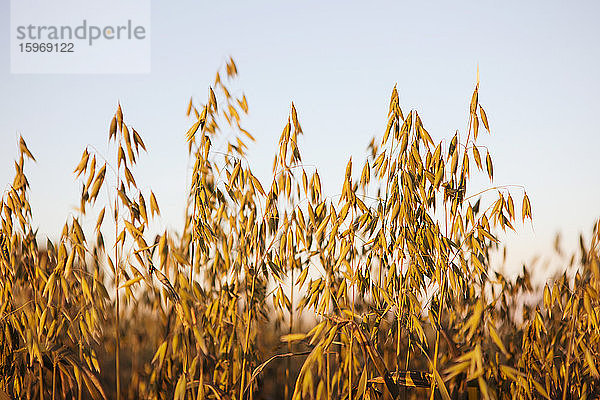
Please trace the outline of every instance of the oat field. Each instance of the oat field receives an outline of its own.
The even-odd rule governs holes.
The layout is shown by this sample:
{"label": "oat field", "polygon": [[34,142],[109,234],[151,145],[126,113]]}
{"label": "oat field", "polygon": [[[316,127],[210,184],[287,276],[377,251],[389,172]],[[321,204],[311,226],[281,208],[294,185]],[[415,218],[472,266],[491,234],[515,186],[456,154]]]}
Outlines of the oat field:
{"label": "oat field", "polygon": [[[2,222],[0,270],[0,398],[63,399],[194,399],[245,400],[274,399],[600,399],[600,227],[581,235],[579,249],[544,286],[532,284],[535,271],[524,266],[516,277],[505,276],[493,268],[491,255],[502,247],[497,234],[531,222],[532,208],[525,187],[494,184],[493,149],[478,145],[479,136],[495,134],[481,102],[486,100],[476,81],[468,111],[468,129],[434,142],[417,110],[402,109],[396,87],[391,90],[387,128],[370,142],[363,161],[349,159],[339,188],[323,189],[317,168],[302,163],[302,110],[290,104],[288,121],[282,129],[270,179],[260,181],[246,159],[247,144],[255,139],[243,126],[248,107],[247,97],[231,95],[238,69],[232,59],[217,73],[203,104],[189,103],[190,128],[185,134],[192,166],[188,200],[180,230],[156,232],[160,216],[159,195],[138,189],[136,161],[149,155],[142,136],[119,104],[106,129],[112,152],[103,155],[87,147],[74,169],[74,184],[82,188],[78,214],[66,219],[61,236],[54,241],[38,238],[30,207],[27,170],[36,158],[21,138],[13,182],[4,182],[0,208]],[[474,192],[470,185],[475,174],[485,176],[489,186]],[[3,169],[13,164],[3,159]]]}

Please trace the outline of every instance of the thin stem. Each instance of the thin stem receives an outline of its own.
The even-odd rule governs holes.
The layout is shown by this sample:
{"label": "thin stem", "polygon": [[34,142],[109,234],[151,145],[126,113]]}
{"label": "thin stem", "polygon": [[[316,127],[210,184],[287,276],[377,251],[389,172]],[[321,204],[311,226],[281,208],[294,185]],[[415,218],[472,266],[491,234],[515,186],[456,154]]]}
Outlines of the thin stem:
{"label": "thin stem", "polygon": [[[439,328],[441,324],[441,318],[446,286],[445,281],[446,281],[445,276],[442,276],[441,288],[440,293],[440,299],[438,308],[437,313],[437,317],[436,338],[433,361],[433,368],[432,373],[437,369],[437,362],[439,350],[440,334]],[[436,384],[436,380],[432,378],[431,392],[430,396],[430,400],[433,400],[434,398]]]}
{"label": "thin stem", "polygon": [[[42,362],[40,359],[39,361],[38,367],[39,380],[40,400],[43,400],[43,391],[44,393],[43,382]],[[40,304],[42,302],[38,299],[39,291],[37,290],[37,286],[33,285],[34,296],[35,302],[36,304]],[[39,272],[35,271],[35,276],[32,276],[32,283],[37,277],[38,273]],[[34,307],[35,311],[36,307]]]}
{"label": "thin stem", "polygon": [[116,366],[116,382],[117,400],[120,400],[120,336],[119,332],[120,328],[120,303],[118,290],[119,282],[119,263],[117,254],[117,250],[115,247],[115,257],[116,261],[115,270],[115,285],[116,307],[115,305],[116,311],[115,333],[116,337]]}
{"label": "thin stem", "polygon": [[[327,387],[327,398],[330,399],[332,398],[331,376],[330,357],[330,351],[326,351],[326,365],[327,375],[326,379]],[[328,310],[328,315],[332,315],[332,306],[330,303],[326,305]],[[331,283],[330,276],[327,276],[327,283],[328,287],[331,287]]]}
{"label": "thin stem", "polygon": [[52,400],[56,399],[55,398],[56,384],[56,363],[54,363],[53,367],[52,386]]}
{"label": "thin stem", "polygon": [[[573,346],[573,340],[574,338],[573,333],[575,322],[577,318],[577,309],[575,309],[573,313],[572,312],[573,317],[571,321],[569,345],[567,353],[567,357],[565,367],[565,372],[564,379],[562,400],[566,400],[567,398],[568,387],[569,381],[568,383],[569,373],[570,359]],[[575,306],[578,302],[579,299],[575,296],[577,301],[573,302],[573,309]]]}
{"label": "thin stem", "polygon": [[43,374],[41,361],[38,365],[39,368],[38,369],[40,385],[39,384],[40,394],[40,400],[43,400],[44,398],[43,391],[44,393],[43,380]]}
{"label": "thin stem", "polygon": [[[115,269],[114,273],[115,293],[115,334],[116,342],[115,357],[116,379],[116,399],[121,400],[120,381],[120,316],[119,282],[120,262],[118,252],[118,240],[119,236],[118,231],[118,199],[115,195],[114,211],[115,229],[115,244],[114,255],[115,259],[114,261]],[[119,167],[117,164],[116,179],[116,187],[119,191],[120,182]],[[118,151],[120,147],[118,141],[116,141],[117,146],[117,163],[118,161]]]}
{"label": "thin stem", "polygon": [[246,326],[245,339],[245,343],[242,363],[241,378],[240,393],[239,400],[243,400],[244,393],[245,375],[247,360],[247,356],[249,345],[249,340],[251,324],[252,309],[252,305],[254,294],[255,288],[256,274],[256,270],[252,277],[251,293],[248,305],[247,322]]}
{"label": "thin stem", "polygon": [[190,278],[189,276],[190,282],[190,287],[194,288],[193,287],[193,283],[194,267],[194,251],[195,251],[193,242],[192,241],[191,248],[191,257],[190,274]]}
{"label": "thin stem", "polygon": [[327,387],[327,398],[330,399],[331,397],[331,384],[330,373],[331,375],[330,366],[330,353],[328,350],[326,356],[326,360],[327,366],[326,364],[327,375],[326,379]]}
{"label": "thin stem", "polygon": [[348,378],[349,386],[348,391],[349,389],[349,395],[348,393],[349,400],[352,400],[352,376],[353,360],[352,353],[354,334],[353,336],[353,331],[352,329],[350,333],[350,337],[349,356],[348,354],[349,360],[349,369]]}
{"label": "thin stem", "polygon": [[[81,400],[82,398],[82,386],[80,380],[78,383],[78,400]],[[80,359],[83,359],[82,348],[81,344],[79,347],[79,355]]]}
{"label": "thin stem", "polygon": [[[349,380],[349,400],[352,400],[352,386],[353,364],[353,352],[354,330],[350,330],[350,335],[349,358],[349,374],[348,372]],[[355,292],[356,274],[358,273],[354,264],[355,261],[353,257],[353,253],[351,251],[350,256],[352,258],[351,262],[353,274],[352,275],[352,303],[351,307],[352,311],[352,321],[356,320],[355,319]],[[352,228],[351,235],[351,248],[354,248],[354,231]],[[352,211],[352,221],[355,221],[354,208],[353,206]]]}
{"label": "thin stem", "polygon": [[[191,248],[191,255],[190,276],[190,287],[193,288],[193,282],[194,262],[194,250],[195,252],[193,239],[192,239]],[[197,399],[196,393],[193,391],[191,391],[192,397],[193,400]],[[189,344],[187,348],[191,348],[191,344]],[[187,353],[189,352],[186,352],[186,357],[189,357]],[[204,384],[200,380],[200,385]],[[187,369],[187,362],[186,364],[186,371]],[[195,237],[192,234],[192,238]]]}
{"label": "thin stem", "polygon": [[197,203],[197,197],[196,193],[197,189],[197,184],[192,183],[192,191],[194,195],[193,206],[192,221],[191,244],[191,256],[190,279],[190,287],[194,288],[193,287],[194,262],[195,249],[194,246],[196,231],[197,227],[196,226],[196,216],[198,204]]}
{"label": "thin stem", "polygon": [[[294,291],[293,289],[294,285],[294,269],[292,264],[291,274],[290,295],[290,300],[291,304],[289,312],[290,316],[289,331],[290,336],[293,331],[293,313]],[[285,381],[284,398],[289,400],[290,380],[291,358],[290,360],[289,356],[286,361]],[[292,342],[288,340],[288,353],[293,353],[292,348]]]}
{"label": "thin stem", "polygon": [[[399,290],[400,302],[399,301],[400,306],[397,318],[397,336],[396,361],[396,373],[398,373],[401,365],[400,359],[401,343],[401,339],[402,327],[401,323],[402,317],[404,310],[404,297],[403,295],[404,291],[405,279],[403,279],[404,259],[403,257],[400,261],[400,277],[402,280]],[[394,278],[394,285],[396,281]]]}

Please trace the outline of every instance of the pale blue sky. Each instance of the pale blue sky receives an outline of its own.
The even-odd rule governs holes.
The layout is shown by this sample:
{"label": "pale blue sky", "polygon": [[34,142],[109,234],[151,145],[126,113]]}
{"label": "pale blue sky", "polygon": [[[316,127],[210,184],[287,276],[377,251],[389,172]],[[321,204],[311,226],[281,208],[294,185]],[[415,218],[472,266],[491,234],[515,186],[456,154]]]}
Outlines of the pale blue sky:
{"label": "pale blue sky", "polygon": [[480,99],[487,112],[494,135],[483,141],[491,147],[495,163],[495,184],[524,184],[531,198],[534,212],[534,230],[527,226],[506,237],[513,265],[549,250],[555,231],[562,230],[567,243],[574,243],[577,231],[589,232],[595,218],[600,217],[600,179],[598,175],[600,143],[600,45],[599,2],[341,2],[211,2],[185,1],[152,3],[152,72],[147,75],[12,75],[9,71],[9,1],[1,0],[0,69],[0,180],[4,189],[12,176],[18,134],[22,134],[39,161],[26,169],[32,186],[31,203],[41,233],[54,238],[78,201],[79,189],[72,172],[86,144],[106,150],[107,128],[118,101],[123,105],[126,118],[143,136],[150,153],[143,158],[136,178],[141,187],[156,191],[166,225],[177,229],[182,221],[188,168],[184,134],[191,122],[184,116],[189,97],[202,101],[216,71],[231,54],[236,60],[240,74],[239,86],[247,95],[251,113],[245,125],[258,139],[250,148],[250,157],[259,176],[267,179],[280,131],[287,118],[290,102],[294,100],[305,134],[301,143],[305,162],[318,166],[328,194],[338,193],[347,157],[363,160],[368,139],[383,132],[390,92],[397,83],[403,109],[416,108],[434,139],[449,138],[455,129],[464,130],[478,63],[480,70]]}

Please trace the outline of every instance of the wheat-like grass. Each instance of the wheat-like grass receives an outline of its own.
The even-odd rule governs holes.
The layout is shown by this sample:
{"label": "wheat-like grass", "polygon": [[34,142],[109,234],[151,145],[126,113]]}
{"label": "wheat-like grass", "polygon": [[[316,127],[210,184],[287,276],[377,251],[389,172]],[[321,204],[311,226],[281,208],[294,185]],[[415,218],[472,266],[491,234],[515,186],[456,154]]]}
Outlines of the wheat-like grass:
{"label": "wheat-like grass", "polygon": [[[180,232],[162,232],[151,239],[152,223],[161,214],[155,192],[138,189],[134,165],[147,149],[140,134],[127,121],[119,104],[108,129],[113,159],[86,148],[74,172],[82,187],[79,213],[66,221],[59,239],[42,243],[37,235],[28,200],[29,184],[25,174],[26,160],[36,161],[24,140],[20,138],[14,179],[2,195],[0,245],[0,397],[53,399],[60,398],[290,399],[461,398],[518,399],[597,398],[600,394],[600,295],[600,231],[596,223],[590,239],[581,238],[579,250],[559,273],[541,287],[533,285],[528,267],[512,281],[492,267],[489,256],[500,247],[496,234],[532,218],[531,202],[522,187],[495,184],[491,150],[477,144],[478,137],[491,129],[476,82],[468,111],[468,126],[447,140],[433,140],[417,110],[402,111],[397,88],[391,92],[386,129],[380,139],[372,139],[363,165],[348,160],[340,191],[325,191],[316,168],[302,164],[300,110],[293,102],[280,136],[270,182],[261,182],[253,173],[246,157],[247,143],[255,139],[243,126],[249,101],[233,87],[238,68],[230,58],[209,89],[206,104],[190,100],[186,114],[193,119],[186,135],[192,170],[185,218]],[[476,172],[489,178],[489,187],[474,193],[469,183]],[[93,232],[83,232],[82,222],[91,218],[97,222]]]}

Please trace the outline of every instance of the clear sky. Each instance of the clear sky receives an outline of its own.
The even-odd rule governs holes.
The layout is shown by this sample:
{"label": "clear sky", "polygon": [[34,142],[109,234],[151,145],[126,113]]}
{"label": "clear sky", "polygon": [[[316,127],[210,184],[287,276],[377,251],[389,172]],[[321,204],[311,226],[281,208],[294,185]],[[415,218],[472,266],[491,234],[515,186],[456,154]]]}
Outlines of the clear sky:
{"label": "clear sky", "polygon": [[495,184],[524,184],[533,204],[534,226],[519,226],[518,233],[506,236],[513,268],[537,254],[549,252],[554,234],[561,229],[566,244],[574,244],[578,231],[589,232],[595,219],[600,217],[600,96],[600,23],[600,3],[591,1],[469,2],[290,2],[152,1],[151,74],[138,75],[10,75],[9,42],[9,1],[1,0],[0,9],[2,28],[0,38],[0,176],[3,191],[11,180],[18,135],[22,133],[38,162],[28,166],[33,212],[41,234],[56,238],[67,217],[78,203],[79,188],[72,172],[87,144],[106,150],[108,124],[120,100],[127,120],[142,134],[149,151],[138,166],[138,186],[155,190],[166,226],[175,229],[181,226],[188,170],[185,132],[191,123],[184,115],[190,96],[203,102],[216,70],[232,55],[240,73],[238,87],[247,94],[251,113],[245,125],[258,139],[248,154],[257,174],[267,180],[279,136],[293,100],[305,133],[301,143],[305,162],[318,167],[328,194],[338,194],[347,157],[363,161],[368,140],[384,130],[390,89],[397,83],[403,110],[416,108],[434,139],[449,138],[456,129],[464,130],[478,64],[480,69],[480,100],[487,112],[493,134],[483,142],[491,147],[495,166]]}

